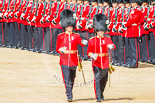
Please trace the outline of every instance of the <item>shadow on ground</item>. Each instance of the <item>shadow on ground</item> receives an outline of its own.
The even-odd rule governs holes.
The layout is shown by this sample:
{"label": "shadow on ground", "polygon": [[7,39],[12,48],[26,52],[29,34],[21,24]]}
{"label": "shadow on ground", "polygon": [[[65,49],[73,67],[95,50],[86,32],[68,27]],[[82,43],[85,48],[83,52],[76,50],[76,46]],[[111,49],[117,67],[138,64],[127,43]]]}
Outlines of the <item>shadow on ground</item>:
{"label": "shadow on ground", "polygon": [[144,68],[155,67],[155,65],[146,63],[140,63],[138,66],[138,68]]}
{"label": "shadow on ground", "polygon": [[[134,98],[109,98],[111,99],[106,99],[103,101],[112,101],[125,100],[134,100]],[[85,99],[77,99],[73,100],[73,102],[84,101],[97,100],[94,98],[87,98]]]}

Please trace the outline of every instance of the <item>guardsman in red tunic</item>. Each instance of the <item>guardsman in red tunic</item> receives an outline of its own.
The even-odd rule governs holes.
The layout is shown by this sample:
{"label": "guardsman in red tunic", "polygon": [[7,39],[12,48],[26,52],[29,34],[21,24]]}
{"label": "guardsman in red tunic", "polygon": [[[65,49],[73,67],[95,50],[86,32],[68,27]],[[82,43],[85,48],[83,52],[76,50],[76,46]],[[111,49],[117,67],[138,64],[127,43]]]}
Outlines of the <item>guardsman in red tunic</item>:
{"label": "guardsman in red tunic", "polygon": [[109,35],[110,35],[112,40],[116,46],[116,49],[112,51],[112,64],[117,66],[120,65],[119,62],[118,57],[120,56],[118,55],[119,49],[119,45],[117,32],[114,31],[113,26],[114,28],[117,23],[118,9],[118,5],[117,0],[113,0],[112,3],[112,8],[110,14],[110,25],[109,23],[108,28],[110,31]]}
{"label": "guardsman in red tunic", "polygon": [[149,46],[149,61],[150,63],[155,65],[155,26],[153,26],[153,24],[155,21],[155,1],[153,0],[151,0],[150,11],[149,18],[148,18],[150,22],[149,26],[150,24],[149,35],[149,44],[148,42]]}
{"label": "guardsman in red tunic", "polygon": [[130,62],[129,67],[132,68],[137,68],[138,66],[138,45],[137,41],[138,43],[137,38],[138,38],[140,34],[139,30],[140,31],[139,25],[140,23],[141,14],[142,14],[140,9],[138,7],[138,0],[130,0],[132,8],[130,12],[126,22],[123,22],[122,28],[125,30],[127,30],[126,35],[125,33],[125,37],[128,39],[129,45],[128,43],[129,47],[128,50],[130,53],[130,57],[129,60],[130,58],[129,62],[130,60],[129,64]]}
{"label": "guardsman in red tunic", "polygon": [[106,23],[107,17],[103,14],[96,14],[93,19],[93,26],[95,33],[98,36],[92,37],[89,41],[88,45],[88,49],[87,53],[90,58],[92,58],[92,62],[94,77],[94,84],[95,94],[97,101],[98,102],[102,102],[100,101],[105,99],[104,98],[103,94],[106,84],[108,78],[109,62],[109,55],[108,50],[111,49],[115,49],[115,46],[110,37],[105,37],[104,33],[107,31]]}
{"label": "guardsman in red tunic", "polygon": [[118,62],[119,67],[120,66],[124,66],[124,39],[121,32],[120,34],[118,31],[118,30],[121,25],[123,19],[124,13],[125,10],[123,9],[125,9],[123,0],[118,0],[118,8],[117,21],[113,27],[113,32],[117,33],[118,39],[117,47],[118,49],[117,48]]}
{"label": "guardsman in red tunic", "polygon": [[[129,58],[130,60],[130,52],[128,51],[129,49],[129,45],[128,38],[125,37],[125,35],[127,31],[122,29],[120,25],[118,32],[119,33],[121,33],[123,38],[124,38],[125,46],[124,54],[125,58],[124,56],[124,64],[125,62],[124,66],[127,67],[129,67],[130,62]],[[125,23],[127,19],[131,9],[130,2],[130,0],[123,0],[123,2],[125,5],[124,14],[121,24],[121,26],[124,21]]]}
{"label": "guardsman in red tunic", "polygon": [[2,19],[2,15],[3,5],[3,1],[5,0],[0,0],[0,46],[1,48],[4,43],[4,36],[3,33],[2,35],[3,31],[2,24],[3,26]]}
{"label": "guardsman in red tunic", "polygon": [[78,44],[83,46],[87,45],[88,41],[86,40],[82,40],[79,35],[80,34],[73,33],[73,29],[75,28],[76,22],[76,17],[74,17],[74,13],[73,11],[69,9],[66,9],[62,11],[60,15],[60,25],[61,25],[65,32],[62,33],[58,35],[56,49],[57,52],[60,53],[60,62],[62,73],[63,78],[66,89],[67,98],[69,102],[71,102],[73,98],[72,89],[73,89],[74,81],[76,74],[76,68],[78,64],[77,46]]}
{"label": "guardsman in red tunic", "polygon": [[139,58],[141,62],[148,62],[149,58],[149,53],[148,42],[148,38],[149,30],[145,30],[144,27],[145,22],[147,21],[147,17],[149,16],[150,8],[149,6],[148,8],[149,1],[147,0],[142,0],[143,2],[140,9],[142,10],[142,14],[140,22],[141,28],[141,36],[140,34],[141,38],[141,42],[139,42],[139,51],[140,55],[139,53],[140,57]]}
{"label": "guardsman in red tunic", "polygon": [[[104,4],[104,8],[105,6],[104,11],[101,11],[103,12],[101,13],[106,15],[108,19],[106,23],[108,26],[110,23],[110,16],[112,12],[110,5],[111,7],[111,1],[109,0],[104,0],[103,2]],[[109,31],[108,30],[105,34],[109,35]]]}

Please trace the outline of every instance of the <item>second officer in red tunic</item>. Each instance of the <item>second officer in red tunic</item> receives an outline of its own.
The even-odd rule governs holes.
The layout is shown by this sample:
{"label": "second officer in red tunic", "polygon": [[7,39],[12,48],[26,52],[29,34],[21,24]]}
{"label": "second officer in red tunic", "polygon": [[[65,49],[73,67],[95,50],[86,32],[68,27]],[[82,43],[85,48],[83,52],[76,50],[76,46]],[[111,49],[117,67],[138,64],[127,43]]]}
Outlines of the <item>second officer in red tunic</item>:
{"label": "second officer in red tunic", "polygon": [[78,44],[82,46],[83,46],[87,45],[88,41],[87,40],[83,40],[81,39],[79,34],[75,33],[72,32],[75,27],[76,23],[76,18],[73,11],[68,9],[64,10],[63,10],[60,15],[60,24],[65,31],[65,32],[62,33],[58,35],[57,41],[56,50],[60,55],[60,62],[62,73],[63,78],[66,89],[67,98],[69,102],[71,102],[73,97],[72,92],[74,81],[76,74],[76,69],[78,64],[77,47]]}
{"label": "second officer in red tunic", "polygon": [[92,63],[94,75],[94,85],[95,93],[97,101],[98,102],[102,102],[100,101],[105,99],[104,98],[103,94],[106,84],[108,76],[109,64],[109,56],[108,50],[110,49],[114,49],[115,47],[115,46],[110,38],[111,37],[105,37],[104,34],[107,30],[106,23],[107,17],[103,14],[96,14],[93,19],[93,25],[95,32],[97,35],[89,40],[88,46],[88,50],[87,52],[88,56],[92,58]]}

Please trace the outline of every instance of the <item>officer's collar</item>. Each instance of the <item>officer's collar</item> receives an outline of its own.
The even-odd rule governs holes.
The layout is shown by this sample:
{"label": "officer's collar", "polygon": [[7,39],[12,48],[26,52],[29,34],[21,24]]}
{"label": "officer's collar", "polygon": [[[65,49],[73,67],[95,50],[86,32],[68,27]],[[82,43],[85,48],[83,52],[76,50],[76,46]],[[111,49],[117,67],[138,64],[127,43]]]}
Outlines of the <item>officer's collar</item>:
{"label": "officer's collar", "polygon": [[104,38],[104,34],[102,37],[99,37],[98,34],[96,37],[100,39],[101,38],[101,39]]}
{"label": "officer's collar", "polygon": [[66,34],[71,35],[73,33],[71,32],[72,33],[67,32],[65,32]]}

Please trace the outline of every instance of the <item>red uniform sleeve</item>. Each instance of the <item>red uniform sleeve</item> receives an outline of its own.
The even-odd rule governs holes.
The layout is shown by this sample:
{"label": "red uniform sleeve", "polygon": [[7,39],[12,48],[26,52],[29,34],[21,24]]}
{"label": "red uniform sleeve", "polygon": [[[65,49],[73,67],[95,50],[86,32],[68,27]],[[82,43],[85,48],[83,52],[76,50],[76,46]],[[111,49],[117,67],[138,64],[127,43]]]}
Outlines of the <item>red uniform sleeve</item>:
{"label": "red uniform sleeve", "polygon": [[125,27],[128,27],[135,23],[140,19],[141,15],[141,11],[137,10],[133,11],[131,11],[129,17],[129,18],[126,24],[125,23]]}
{"label": "red uniform sleeve", "polygon": [[59,48],[60,50],[60,45],[62,42],[60,34],[59,34],[57,38],[56,47],[56,52],[59,53],[60,53]]}
{"label": "red uniform sleeve", "polygon": [[92,42],[91,38],[88,43],[87,54],[88,56],[88,54],[93,52],[93,50],[91,40]]}
{"label": "red uniform sleeve", "polygon": [[108,39],[106,41],[107,45],[112,44],[114,45],[114,49],[111,50],[117,49],[116,48],[116,46],[112,41],[110,37],[105,37]]}

